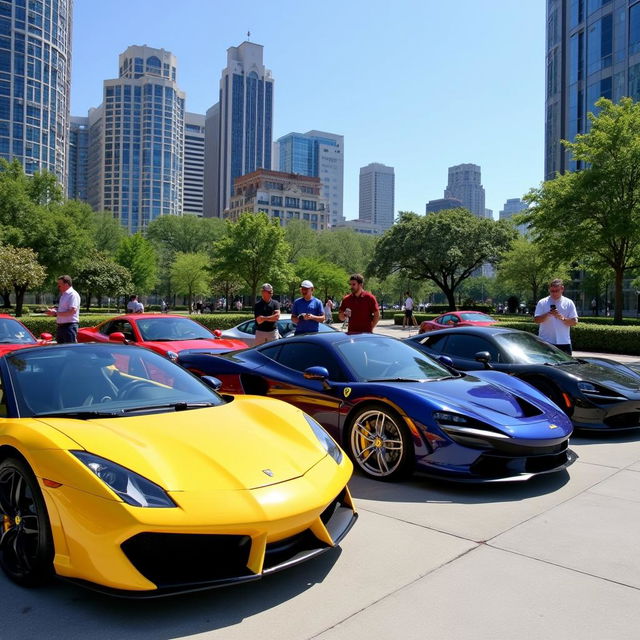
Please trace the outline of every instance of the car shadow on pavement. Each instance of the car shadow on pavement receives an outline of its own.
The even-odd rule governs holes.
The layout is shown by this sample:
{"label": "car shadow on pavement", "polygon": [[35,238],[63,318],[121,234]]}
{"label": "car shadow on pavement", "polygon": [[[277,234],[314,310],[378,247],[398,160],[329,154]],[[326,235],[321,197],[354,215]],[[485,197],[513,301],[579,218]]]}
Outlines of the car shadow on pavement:
{"label": "car shadow on pavement", "polygon": [[20,589],[0,574],[0,599],[2,603],[3,630],[0,636],[3,640],[31,638],[69,639],[90,637],[94,640],[161,640],[204,633],[233,626],[256,614],[276,607],[324,581],[341,555],[339,547],[297,566],[249,583],[170,597],[140,600],[116,598],[90,591],[58,580],[49,586],[33,590]]}
{"label": "car shadow on pavement", "polygon": [[350,490],[356,501],[360,499],[390,502],[479,504],[488,503],[500,503],[524,500],[528,498],[555,492],[568,483],[570,476],[566,469],[558,472],[536,476],[526,481],[516,481],[481,483],[467,483],[447,481],[417,474],[411,479],[404,482],[390,483],[371,480],[355,472],[349,483]]}

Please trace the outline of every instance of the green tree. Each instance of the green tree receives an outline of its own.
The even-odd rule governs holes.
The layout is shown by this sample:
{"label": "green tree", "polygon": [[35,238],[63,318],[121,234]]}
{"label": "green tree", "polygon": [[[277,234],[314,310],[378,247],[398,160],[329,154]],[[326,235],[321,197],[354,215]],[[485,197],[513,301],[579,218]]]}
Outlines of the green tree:
{"label": "green tree", "polygon": [[130,272],[133,286],[137,293],[147,293],[152,290],[157,280],[157,257],[154,249],[150,242],[139,233],[122,239],[122,241],[116,257],[116,261]]}
{"label": "green tree", "polygon": [[204,253],[186,253],[178,252],[171,268],[172,279],[177,293],[186,295],[188,299],[188,303],[189,313],[191,313],[194,295],[207,294],[209,288],[210,274],[209,268],[210,264],[209,257]]}
{"label": "green tree", "polygon": [[375,240],[367,235],[357,233],[351,229],[340,229],[335,231],[329,230],[320,232],[317,237],[318,253],[319,257],[340,267],[350,274],[359,272],[363,274],[366,270],[367,263],[372,253]]}
{"label": "green tree", "polygon": [[317,255],[317,239],[318,233],[310,228],[309,224],[302,220],[289,220],[285,228],[285,238],[290,248],[290,253],[289,257],[290,261],[294,263],[303,258],[309,258]]}
{"label": "green tree", "polygon": [[214,276],[219,268],[225,273],[236,273],[246,284],[252,296],[252,300],[256,299],[257,288],[261,282],[268,281],[281,286],[287,283],[291,276],[291,269],[288,263],[289,247],[286,242],[283,230],[276,221],[271,221],[265,213],[248,213],[240,216],[237,222],[227,222],[227,234],[213,246],[214,258],[212,271]]}
{"label": "green tree", "polygon": [[216,218],[201,218],[191,215],[176,216],[166,215],[155,219],[147,227],[146,236],[158,250],[167,249],[172,253],[196,253],[209,251],[212,244],[222,238],[225,232],[224,220]]}
{"label": "green tree", "polygon": [[96,250],[111,256],[115,256],[126,233],[119,221],[115,218],[111,212],[106,211],[102,212],[92,212],[93,216],[91,223],[91,234]]}
{"label": "green tree", "polygon": [[124,267],[117,263],[109,255],[95,251],[88,256],[80,264],[74,278],[75,288],[82,293],[86,303],[86,310],[90,311],[91,297],[96,296],[99,305],[102,296],[117,297],[122,296],[133,289],[133,285],[130,272]]}
{"label": "green tree", "polygon": [[617,104],[602,98],[596,104],[599,114],[588,114],[591,125],[590,132],[576,136],[575,142],[562,141],[566,148],[585,168],[577,172],[561,175],[530,191],[526,198],[531,206],[524,218],[541,250],[559,260],[578,260],[585,255],[591,256],[614,271],[615,304],[614,321],[621,324],[623,305],[623,278],[626,272],[636,269],[640,266],[640,134],[640,104],[626,97]]}
{"label": "green tree", "polygon": [[554,278],[569,279],[568,265],[559,263],[555,260],[550,261],[548,256],[540,250],[539,245],[534,243],[526,237],[519,236],[515,241],[511,249],[504,254],[499,264],[497,277],[499,282],[513,293],[520,295],[524,294],[535,302],[539,299],[541,292],[545,290],[547,284]]}
{"label": "green tree", "polygon": [[484,263],[496,264],[501,254],[509,248],[516,233],[510,225],[475,216],[465,209],[451,209],[424,216],[420,216],[412,212],[400,212],[399,221],[379,238],[368,271],[373,275],[383,278],[397,272],[402,272],[413,281],[429,280],[435,283],[445,295],[452,310],[456,308],[455,297],[456,289]]}
{"label": "green tree", "polygon": [[329,262],[316,258],[306,257],[300,259],[295,266],[295,276],[290,285],[291,297],[293,298],[298,289],[300,282],[305,279],[311,280],[314,284],[316,295],[324,300],[331,294],[336,300],[342,298],[342,292],[348,291],[348,279],[349,275],[345,270],[338,266]]}
{"label": "green tree", "polygon": [[16,316],[22,316],[24,296],[26,291],[38,287],[44,282],[46,275],[46,269],[37,261],[37,255],[33,250],[23,247],[0,246],[0,289],[14,289],[16,301]]}

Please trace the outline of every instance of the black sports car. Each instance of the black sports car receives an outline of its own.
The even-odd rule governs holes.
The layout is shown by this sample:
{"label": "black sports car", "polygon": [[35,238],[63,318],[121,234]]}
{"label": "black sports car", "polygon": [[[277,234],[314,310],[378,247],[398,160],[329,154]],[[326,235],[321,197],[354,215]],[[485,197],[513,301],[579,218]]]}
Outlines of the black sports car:
{"label": "black sports car", "polygon": [[461,327],[417,335],[407,340],[430,356],[448,356],[456,369],[467,371],[493,369],[511,374],[533,385],[550,398],[570,417],[575,428],[594,430],[619,430],[640,427],[640,374],[627,367],[607,358],[573,358],[533,334],[508,328],[492,327]]}

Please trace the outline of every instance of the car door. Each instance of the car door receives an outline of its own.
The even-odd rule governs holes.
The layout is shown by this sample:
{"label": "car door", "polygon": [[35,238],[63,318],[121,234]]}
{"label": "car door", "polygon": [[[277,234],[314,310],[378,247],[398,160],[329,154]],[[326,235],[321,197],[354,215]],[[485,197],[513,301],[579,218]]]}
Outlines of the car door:
{"label": "car door", "polygon": [[[285,401],[298,407],[310,415],[327,428],[334,438],[338,437],[340,412],[344,405],[344,397],[343,390],[346,385],[347,375],[339,361],[326,345],[296,340],[275,342],[267,348],[261,349],[261,353],[273,360],[279,365],[277,375],[270,375],[264,368],[261,372],[268,382],[267,395]],[[311,366],[323,366],[329,371],[330,388],[326,388],[322,381],[305,379],[304,371]]]}

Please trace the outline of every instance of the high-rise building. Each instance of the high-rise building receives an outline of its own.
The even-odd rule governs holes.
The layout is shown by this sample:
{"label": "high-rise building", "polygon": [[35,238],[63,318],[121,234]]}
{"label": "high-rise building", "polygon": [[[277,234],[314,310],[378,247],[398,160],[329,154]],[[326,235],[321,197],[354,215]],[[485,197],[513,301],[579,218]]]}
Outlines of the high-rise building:
{"label": "high-rise building", "polygon": [[326,203],[321,195],[321,183],[318,177],[259,169],[254,172],[237,178],[234,185],[234,193],[231,197],[230,206],[224,213],[224,217],[236,222],[242,213],[265,213],[271,218],[278,220],[281,226],[286,226],[290,220],[303,220],[313,229],[320,231],[330,228]]}
{"label": "high-rise building", "polygon": [[463,206],[462,201],[456,198],[443,198],[441,199],[431,200],[427,202],[425,212],[426,214],[450,209],[462,208]]}
{"label": "high-rise building", "polygon": [[69,124],[70,69],[71,61],[72,0],[16,0],[12,2],[0,1],[0,157],[10,160],[17,159],[23,166],[27,175],[43,169],[54,173],[63,187],[67,186],[67,155]]}
{"label": "high-rise building", "polygon": [[274,82],[270,71],[263,65],[263,46],[245,41],[237,47],[230,47],[227,51],[227,67],[222,71],[218,103],[208,110],[206,120],[205,169],[206,182],[215,181],[205,192],[205,215],[220,217],[229,205],[236,178],[253,172],[261,168],[271,170],[273,103]]}
{"label": "high-rise building", "polygon": [[385,231],[393,225],[395,217],[394,211],[395,181],[394,168],[380,163],[372,163],[360,169],[359,186],[359,219],[378,225]]}
{"label": "high-rise building", "polygon": [[[515,215],[527,209],[528,207],[527,203],[519,198],[506,199],[503,209],[499,213],[499,220],[509,220]],[[521,234],[525,234],[527,230],[527,225],[518,225],[517,228]]]}
{"label": "high-rise building", "polygon": [[174,55],[162,49],[155,49],[145,45],[129,47],[119,58],[119,78],[104,81],[103,104],[89,112],[90,157],[89,162],[89,202],[95,210],[108,210],[132,233],[142,230],[153,220],[162,215],[181,215],[183,207],[183,184],[185,97],[176,84],[177,61]]}
{"label": "high-rise building", "polygon": [[635,0],[547,0],[545,156],[545,179],[552,179],[559,173],[582,168],[579,163],[573,161],[561,143],[562,139],[573,140],[577,134],[586,132],[589,128],[588,113],[594,111],[594,104],[602,96],[617,102],[623,95],[640,100],[640,4]]}
{"label": "high-rise building", "polygon": [[453,166],[448,168],[448,183],[444,193],[444,198],[456,198],[462,202],[462,206],[478,217],[485,217],[485,191],[481,181],[481,170],[480,166],[469,163]]}
{"label": "high-rise building", "polygon": [[89,117],[77,117],[71,116],[70,121],[69,141],[68,154],[68,175],[67,194],[69,198],[87,201],[88,197],[87,187],[88,183],[89,130]]}
{"label": "high-rise building", "polygon": [[188,112],[185,115],[184,140],[184,172],[183,195],[183,213],[202,216],[204,211],[204,169],[205,147],[205,115]]}
{"label": "high-rise building", "polygon": [[277,144],[277,155],[279,163],[279,171],[319,177],[322,185],[321,195],[328,203],[331,222],[332,227],[344,222],[343,207],[344,160],[344,136],[313,130],[304,134],[296,133],[290,133],[278,139]]}

